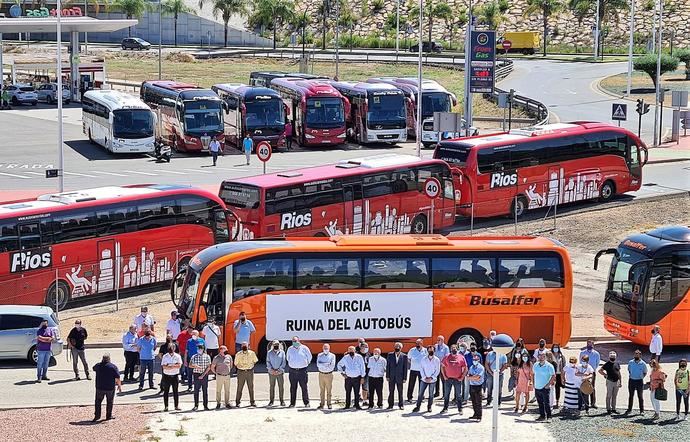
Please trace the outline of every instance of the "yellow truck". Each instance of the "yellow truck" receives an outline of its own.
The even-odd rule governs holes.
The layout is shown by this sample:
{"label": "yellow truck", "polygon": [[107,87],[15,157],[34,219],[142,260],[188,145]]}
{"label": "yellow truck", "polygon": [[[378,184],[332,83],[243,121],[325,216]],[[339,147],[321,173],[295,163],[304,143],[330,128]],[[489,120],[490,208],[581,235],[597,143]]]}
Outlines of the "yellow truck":
{"label": "yellow truck", "polygon": [[532,55],[540,49],[540,39],[541,33],[533,31],[522,31],[520,32],[505,32],[497,38],[496,49],[498,54],[506,53],[506,49],[504,46],[504,41],[508,40],[511,44],[507,52],[512,53],[521,53],[527,55]]}

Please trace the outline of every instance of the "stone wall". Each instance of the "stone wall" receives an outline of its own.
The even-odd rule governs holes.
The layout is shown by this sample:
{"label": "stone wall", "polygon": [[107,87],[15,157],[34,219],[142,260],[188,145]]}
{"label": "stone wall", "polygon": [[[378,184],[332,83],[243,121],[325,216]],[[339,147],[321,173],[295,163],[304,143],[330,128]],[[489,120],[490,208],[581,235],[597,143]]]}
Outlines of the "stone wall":
{"label": "stone wall", "polygon": [[[580,21],[567,10],[549,18],[549,41],[554,44],[563,44],[571,46],[591,46],[593,41],[594,14]],[[376,33],[395,38],[395,29],[385,32],[386,18],[390,15],[395,15],[396,0],[383,0],[383,8],[375,12],[373,6],[378,4],[380,0],[352,0],[343,7],[350,8],[357,17],[356,23],[353,29],[353,34],[363,37]],[[665,29],[674,28],[674,46],[690,46],[690,0],[666,0],[666,9],[664,15]],[[510,0],[511,6],[505,15],[505,19],[498,29],[499,33],[505,31],[543,31],[543,21],[540,13],[525,16],[526,0]],[[609,34],[605,39],[606,45],[627,45],[629,36],[630,10],[622,10],[605,18],[604,26],[609,27]],[[636,0],[635,23],[636,42],[643,44],[650,38],[652,31],[653,12],[648,10],[649,0]],[[438,42],[448,42],[451,37],[449,25],[441,19],[435,19],[432,37]],[[322,0],[298,0],[298,10],[308,10],[311,16],[316,18],[316,10]],[[432,0],[435,2],[446,1],[453,11],[462,12],[467,10],[467,0]],[[410,9],[419,3],[414,0],[400,0],[401,21],[406,20]],[[418,38],[416,22],[408,35],[401,25],[400,38]],[[464,39],[464,29],[453,26],[453,39],[456,44]],[[314,23],[311,29],[320,33],[320,26]],[[484,5],[488,0],[476,0],[473,4]],[[424,36],[429,35],[425,19]],[[665,35],[666,46],[672,35]],[[424,4],[427,9],[429,0],[425,0]]]}

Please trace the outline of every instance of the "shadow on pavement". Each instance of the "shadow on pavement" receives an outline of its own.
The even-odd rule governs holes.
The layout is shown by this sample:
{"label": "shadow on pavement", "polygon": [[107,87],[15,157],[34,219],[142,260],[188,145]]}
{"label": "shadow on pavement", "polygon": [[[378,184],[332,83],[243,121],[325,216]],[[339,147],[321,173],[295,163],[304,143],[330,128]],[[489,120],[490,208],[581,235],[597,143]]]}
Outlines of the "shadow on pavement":
{"label": "shadow on pavement", "polygon": [[[146,158],[146,154],[119,154],[115,155],[108,152],[101,146],[86,140],[71,140],[64,143],[71,148],[75,152],[90,161],[124,159],[136,159],[140,158],[142,159]],[[83,172],[87,172],[85,169]]]}
{"label": "shadow on pavement", "polygon": [[97,421],[95,422],[91,420],[83,420],[81,421],[75,421],[69,422],[70,425],[79,426],[86,426],[97,425],[102,421]]}
{"label": "shadow on pavement", "polygon": [[36,380],[22,380],[24,381],[19,381],[14,383],[14,385],[19,386],[32,385],[38,383]]}

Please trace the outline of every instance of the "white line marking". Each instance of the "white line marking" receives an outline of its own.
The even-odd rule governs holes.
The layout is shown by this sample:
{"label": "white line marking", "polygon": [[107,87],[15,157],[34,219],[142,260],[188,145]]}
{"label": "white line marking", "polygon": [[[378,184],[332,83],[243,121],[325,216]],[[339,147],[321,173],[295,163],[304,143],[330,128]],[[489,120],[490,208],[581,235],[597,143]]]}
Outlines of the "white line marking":
{"label": "white line marking", "polygon": [[45,176],[45,173],[42,173],[44,174],[38,172],[26,171],[25,173],[38,176]]}
{"label": "white line marking", "polygon": [[181,169],[183,170],[198,173],[203,173],[208,174],[212,173],[212,172],[204,170],[198,169]]}
{"label": "white line marking", "polygon": [[116,173],[103,171],[90,171],[93,173],[105,174],[106,175],[122,177],[127,177],[127,175],[123,174]]}
{"label": "white line marking", "polygon": [[146,172],[135,171],[129,170],[123,170],[123,172],[126,172],[136,174],[151,176],[157,176],[157,174],[150,173]]}
{"label": "white line marking", "polygon": [[73,172],[69,172],[63,171],[63,174],[66,175],[78,176],[85,177],[94,178],[98,178],[97,176],[93,175],[78,173]]}
{"label": "white line marking", "polygon": [[169,173],[179,175],[187,175],[187,173],[177,171],[158,169],[152,169],[158,172],[165,173]]}
{"label": "white line marking", "polygon": [[18,178],[27,179],[31,179],[31,177],[20,175],[8,173],[0,172],[0,176],[1,175]]}

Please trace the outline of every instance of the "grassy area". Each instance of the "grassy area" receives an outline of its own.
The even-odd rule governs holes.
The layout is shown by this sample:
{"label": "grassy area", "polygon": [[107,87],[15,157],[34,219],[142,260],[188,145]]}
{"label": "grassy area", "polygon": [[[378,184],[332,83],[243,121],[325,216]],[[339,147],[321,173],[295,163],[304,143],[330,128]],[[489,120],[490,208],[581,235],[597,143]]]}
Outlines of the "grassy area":
{"label": "grassy area", "polygon": [[[163,78],[189,82],[206,87],[219,83],[236,82],[248,83],[250,72],[260,70],[297,71],[299,66],[291,60],[277,60],[261,58],[254,59],[244,58],[180,61],[182,57],[172,53],[163,63]],[[106,60],[108,76],[114,79],[136,81],[142,81],[157,78],[158,68],[157,58],[152,54],[132,54],[122,55],[108,55]],[[339,72],[341,80],[365,80],[370,77],[379,76],[417,76],[416,65],[407,64],[377,63],[349,63],[341,62]],[[424,78],[435,79],[458,97],[458,105],[454,110],[461,111],[464,86],[464,79],[462,71],[452,71],[444,68],[424,67]],[[496,105],[476,95],[473,106],[475,116],[502,116],[502,111]],[[312,73],[331,76],[335,75],[335,67],[333,62],[314,62]],[[522,112],[518,111],[515,117],[523,117]]]}
{"label": "grassy area", "polygon": [[[649,102],[654,102],[655,98],[653,91],[654,85],[650,77],[645,72],[634,71],[632,75],[631,84],[631,94],[635,99],[642,98]],[[685,67],[662,76],[661,87],[670,91],[675,90],[690,90],[690,80],[685,80]],[[626,93],[627,89],[627,75],[626,73],[610,76],[602,80],[600,84],[601,88],[615,95],[622,95]],[[667,92],[665,105],[670,105],[671,101],[670,92]]]}

